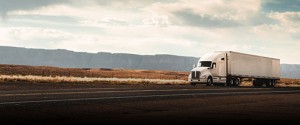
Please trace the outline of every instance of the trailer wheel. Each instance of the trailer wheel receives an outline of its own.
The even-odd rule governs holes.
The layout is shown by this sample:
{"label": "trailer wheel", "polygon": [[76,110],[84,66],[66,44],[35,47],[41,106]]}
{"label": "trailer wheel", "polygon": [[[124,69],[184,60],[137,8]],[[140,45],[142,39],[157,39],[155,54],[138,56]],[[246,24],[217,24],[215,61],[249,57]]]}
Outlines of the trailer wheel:
{"label": "trailer wheel", "polygon": [[273,83],[272,80],[268,80],[267,82],[266,80],[266,87],[273,87]]}
{"label": "trailer wheel", "polygon": [[271,87],[275,87],[276,81],[275,80],[271,80]]}
{"label": "trailer wheel", "polygon": [[206,85],[209,86],[211,86],[213,84],[213,80],[212,77],[208,77]]}

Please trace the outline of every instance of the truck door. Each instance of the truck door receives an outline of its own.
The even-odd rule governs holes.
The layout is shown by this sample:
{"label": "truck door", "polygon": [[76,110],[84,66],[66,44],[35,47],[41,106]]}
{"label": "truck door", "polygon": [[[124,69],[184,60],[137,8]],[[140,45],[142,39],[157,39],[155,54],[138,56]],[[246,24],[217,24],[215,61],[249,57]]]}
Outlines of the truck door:
{"label": "truck door", "polygon": [[213,62],[212,65],[211,70],[211,74],[214,76],[218,76],[218,68],[216,67],[218,67],[216,62]]}
{"label": "truck door", "polygon": [[226,76],[226,67],[225,63],[226,65],[225,58],[223,57],[218,60],[219,67],[218,65],[219,76]]}

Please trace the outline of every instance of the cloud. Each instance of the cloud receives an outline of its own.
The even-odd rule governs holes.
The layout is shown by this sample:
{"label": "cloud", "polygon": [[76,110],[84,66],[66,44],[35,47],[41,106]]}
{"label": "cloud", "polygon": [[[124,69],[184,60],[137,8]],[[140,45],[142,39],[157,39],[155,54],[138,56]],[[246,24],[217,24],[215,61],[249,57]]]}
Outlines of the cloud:
{"label": "cloud", "polygon": [[[118,53],[125,52],[130,53],[149,54],[153,54],[153,49],[156,53],[167,53],[171,54],[177,51],[181,50],[181,46],[187,48],[194,44],[194,42],[189,40],[185,40],[179,37],[174,36],[174,29],[167,29],[162,31],[157,27],[143,27],[127,28],[129,27],[120,28],[108,27],[105,34],[94,34],[96,35],[68,32],[62,30],[43,28],[21,27],[10,27],[8,28],[2,28],[0,31],[1,45],[12,46],[16,46],[36,48],[42,48],[53,49],[57,48],[73,50],[78,51],[95,52],[104,51]],[[168,53],[164,48],[167,46],[169,46]],[[178,34],[185,32],[187,32],[178,30]]]}
{"label": "cloud", "polygon": [[[134,24],[139,23],[141,24],[143,19],[146,18],[146,14],[142,13],[134,13],[132,12],[137,10],[126,9],[122,10],[116,7],[116,8],[108,6],[98,5],[82,6],[78,7],[70,5],[52,5],[50,6],[40,7],[40,8],[29,10],[18,10],[9,12],[8,15],[12,17],[12,18],[17,16],[32,17],[32,16],[37,17],[41,17],[40,21],[41,20],[43,20],[45,16],[52,17],[63,17],[71,19],[76,19],[77,22],[80,23],[85,26],[91,26],[95,25],[97,27],[108,25],[113,25],[117,26],[122,25],[130,25]],[[65,22],[63,21],[58,21],[61,22]],[[55,20],[49,19],[53,21]]]}
{"label": "cloud", "polygon": [[168,17],[163,15],[159,16],[161,15],[152,15],[148,17],[144,19],[143,18],[143,22],[142,20],[143,24],[148,25],[152,25],[157,26],[166,27],[171,25],[171,23]]}
{"label": "cloud", "polygon": [[8,12],[18,10],[29,10],[39,8],[39,7],[52,5],[65,3],[69,1],[70,0],[0,0],[0,12],[2,17],[5,17],[7,13]]}
{"label": "cloud", "polygon": [[285,26],[290,25],[294,27],[295,26],[297,27],[298,26],[299,28],[300,24],[300,12],[280,12],[282,13],[278,12],[273,12],[268,15],[269,17],[278,21],[279,21],[280,24],[285,25]]}
{"label": "cloud", "polygon": [[206,14],[198,15],[194,13],[189,10],[185,10],[187,11],[182,11],[174,13],[176,17],[180,19],[182,22],[180,23],[182,23],[189,26],[194,26],[203,27],[214,28],[235,27],[241,25],[239,22],[232,20],[224,18],[217,16],[208,15]]}
{"label": "cloud", "polygon": [[25,11],[37,9],[52,6],[58,5],[62,5],[69,6],[77,8],[82,8],[91,6],[95,6],[102,7],[108,9],[126,10],[131,9],[137,9],[153,3],[156,2],[160,2],[165,3],[175,1],[173,0],[166,0],[162,1],[156,0],[147,0],[143,1],[137,0],[0,0],[0,13],[2,17],[6,17],[8,12],[19,11]]}
{"label": "cloud", "polygon": [[[131,0],[120,1],[114,0],[110,1],[100,0],[93,0],[86,2],[80,0],[75,2],[74,0],[64,0],[59,4],[55,2],[46,4],[48,2],[37,4],[41,6],[37,8],[32,8],[29,10],[12,10],[8,13],[11,15],[37,15],[60,16],[67,16],[80,18],[80,22],[84,25],[91,25],[89,24],[97,25],[97,27],[107,25],[141,25],[141,24],[157,26],[183,25],[201,27],[221,28],[232,27],[236,27],[242,25],[247,25],[254,22],[248,20],[257,21],[253,23],[259,24],[264,23],[265,19],[263,15],[257,13],[260,9],[260,0],[247,0],[242,2],[238,0],[222,1],[203,1],[193,0],[169,1],[145,0],[147,1]],[[244,4],[247,4],[247,6],[240,7]],[[42,8],[41,5],[45,5]]]}
{"label": "cloud", "polygon": [[41,47],[47,46],[47,48],[54,48],[58,46],[61,41],[72,38],[74,36],[73,35],[67,32],[61,30],[51,29],[40,28],[24,27],[10,27],[8,28],[1,28],[0,32],[1,32],[0,38],[5,40],[0,42],[2,44],[0,45],[15,46],[22,46],[24,47],[29,46],[39,48],[43,48]]}
{"label": "cloud", "polygon": [[[258,35],[269,34],[265,36],[268,36],[273,34],[275,38],[276,37],[280,37],[284,36],[287,38],[294,35],[299,34],[300,30],[300,12],[272,12],[268,14],[265,16],[274,21],[271,24],[270,22],[255,26],[252,29],[256,30],[253,32],[257,32]],[[275,35],[276,34],[278,35]]]}
{"label": "cloud", "polygon": [[[174,24],[191,26],[202,27],[208,27],[212,28],[217,27],[221,28],[232,27],[236,27],[242,25],[247,25],[250,23],[252,23],[251,20],[257,20],[255,19],[262,16],[258,13],[260,9],[260,4],[261,4],[260,0],[247,0],[243,1],[235,0],[224,1],[216,0],[205,1],[191,0],[182,0],[182,1],[171,3],[155,3],[143,9],[147,11],[153,13],[167,16],[173,25]],[[240,6],[242,5],[248,5],[246,6]]]}

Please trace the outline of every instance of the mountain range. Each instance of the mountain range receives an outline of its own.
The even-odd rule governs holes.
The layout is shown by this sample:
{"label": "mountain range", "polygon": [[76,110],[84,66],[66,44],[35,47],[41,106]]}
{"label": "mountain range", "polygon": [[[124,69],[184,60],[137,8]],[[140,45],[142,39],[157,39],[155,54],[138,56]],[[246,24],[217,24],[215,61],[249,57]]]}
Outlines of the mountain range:
{"label": "mountain range", "polygon": [[[0,46],[0,64],[30,65],[31,66],[49,66],[69,68],[119,68],[132,69],[155,70],[160,70],[183,71],[191,71],[193,64],[196,64],[199,58],[195,57],[190,57],[171,55],[164,54],[154,55],[141,55],[121,53],[111,53],[103,52],[95,53],[77,52],[61,49],[52,50],[40,49],[35,49],[15,47]],[[288,78],[300,78],[300,65],[294,64],[281,64],[281,77]]]}

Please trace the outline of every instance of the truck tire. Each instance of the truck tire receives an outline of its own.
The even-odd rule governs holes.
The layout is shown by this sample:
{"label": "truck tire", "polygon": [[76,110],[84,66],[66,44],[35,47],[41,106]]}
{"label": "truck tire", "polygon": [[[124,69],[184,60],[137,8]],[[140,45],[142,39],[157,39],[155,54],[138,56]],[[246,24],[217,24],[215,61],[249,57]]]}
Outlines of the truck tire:
{"label": "truck tire", "polygon": [[239,79],[235,79],[234,82],[234,86],[239,86],[240,84],[240,80]]}
{"label": "truck tire", "polygon": [[276,80],[271,80],[271,87],[275,87],[276,84]]}
{"label": "truck tire", "polygon": [[265,84],[266,84],[266,87],[272,87],[273,85],[272,80],[267,80]]}
{"label": "truck tire", "polygon": [[229,82],[229,86],[234,86],[235,84],[235,79],[234,78],[230,78]]}
{"label": "truck tire", "polygon": [[212,77],[208,77],[207,81],[206,86],[211,86],[213,84],[213,80]]}

